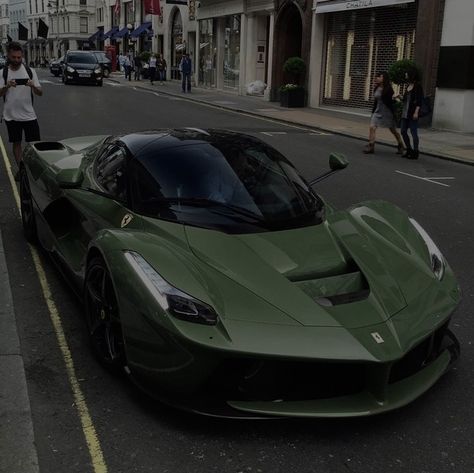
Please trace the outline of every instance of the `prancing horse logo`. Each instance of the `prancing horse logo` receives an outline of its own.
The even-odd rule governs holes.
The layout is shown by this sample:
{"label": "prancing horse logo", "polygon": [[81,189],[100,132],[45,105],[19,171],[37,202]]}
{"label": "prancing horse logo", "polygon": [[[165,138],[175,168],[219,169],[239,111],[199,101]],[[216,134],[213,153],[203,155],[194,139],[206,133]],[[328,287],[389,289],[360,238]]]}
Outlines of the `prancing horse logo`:
{"label": "prancing horse logo", "polygon": [[126,214],[123,218],[121,222],[121,228],[123,228],[125,227],[132,221],[133,217],[131,214]]}
{"label": "prancing horse logo", "polygon": [[371,333],[371,335],[378,345],[384,343],[384,340],[381,335],[377,332],[375,332]]}

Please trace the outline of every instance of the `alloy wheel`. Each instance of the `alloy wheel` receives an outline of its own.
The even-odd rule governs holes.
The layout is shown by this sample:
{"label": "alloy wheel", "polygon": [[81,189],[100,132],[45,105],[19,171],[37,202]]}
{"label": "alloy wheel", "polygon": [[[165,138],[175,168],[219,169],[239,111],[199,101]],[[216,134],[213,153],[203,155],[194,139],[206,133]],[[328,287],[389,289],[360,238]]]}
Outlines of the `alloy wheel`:
{"label": "alloy wheel", "polygon": [[117,302],[112,282],[110,276],[103,260],[99,258],[94,258],[89,265],[86,278],[85,287],[85,294],[86,316],[89,334],[93,349],[100,362],[108,368],[114,370],[122,369],[125,363],[125,359],[124,346]]}

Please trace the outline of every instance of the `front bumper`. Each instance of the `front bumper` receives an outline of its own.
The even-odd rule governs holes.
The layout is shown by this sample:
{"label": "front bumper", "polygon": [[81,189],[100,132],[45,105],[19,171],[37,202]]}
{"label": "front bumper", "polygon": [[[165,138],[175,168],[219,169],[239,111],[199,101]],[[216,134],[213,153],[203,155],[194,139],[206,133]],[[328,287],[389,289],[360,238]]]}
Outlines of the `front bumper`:
{"label": "front bumper", "polygon": [[209,416],[235,418],[261,418],[284,417],[319,418],[354,417],[375,415],[397,409],[410,403],[429,390],[460,356],[459,342],[445,324],[407,353],[401,359],[383,363],[365,362],[298,362],[270,359],[224,359],[217,363],[214,373],[202,387],[191,394],[166,393],[166,385],[159,388],[145,381],[143,377],[135,377],[136,370],[132,369],[132,380],[153,397],[174,407]]}
{"label": "front bumper", "polygon": [[65,73],[65,77],[68,81],[80,83],[96,83],[101,81],[103,76],[102,77],[102,73],[96,73],[92,71],[85,72],[81,73],[76,72],[67,72]]}

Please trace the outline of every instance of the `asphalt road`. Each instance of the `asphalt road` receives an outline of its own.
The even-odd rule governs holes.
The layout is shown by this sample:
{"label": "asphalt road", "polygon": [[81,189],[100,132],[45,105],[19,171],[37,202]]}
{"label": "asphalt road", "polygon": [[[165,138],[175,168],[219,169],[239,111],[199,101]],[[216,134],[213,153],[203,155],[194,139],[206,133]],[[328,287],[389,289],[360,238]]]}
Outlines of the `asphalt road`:
{"label": "asphalt road", "polygon": [[[426,228],[442,250],[459,278],[465,296],[452,324],[462,346],[462,356],[458,365],[424,396],[401,410],[372,418],[345,420],[309,420],[236,421],[205,418],[176,411],[150,400],[123,379],[111,376],[98,365],[89,351],[81,307],[48,259],[42,259],[72,355],[77,376],[96,430],[108,472],[205,473],[211,472],[300,473],[371,473],[394,472],[423,473],[474,472],[474,417],[474,349],[473,344],[474,268],[474,167],[422,156],[418,161],[402,160],[389,148],[379,147],[375,156],[361,154],[361,142],[337,136],[329,136],[198,105],[189,102],[109,84],[102,87],[64,86],[56,79],[45,75],[44,96],[35,100],[44,141],[89,134],[119,133],[164,127],[221,127],[255,134],[285,153],[309,179],[327,170],[327,158],[331,151],[344,152],[351,161],[349,168],[319,185],[317,190],[328,200],[341,207],[366,199],[387,199],[404,208]],[[62,357],[27,246],[22,235],[21,224],[2,163],[0,169],[0,220],[25,365],[41,473],[88,473],[94,471]],[[2,139],[7,143],[5,130],[2,126]]]}

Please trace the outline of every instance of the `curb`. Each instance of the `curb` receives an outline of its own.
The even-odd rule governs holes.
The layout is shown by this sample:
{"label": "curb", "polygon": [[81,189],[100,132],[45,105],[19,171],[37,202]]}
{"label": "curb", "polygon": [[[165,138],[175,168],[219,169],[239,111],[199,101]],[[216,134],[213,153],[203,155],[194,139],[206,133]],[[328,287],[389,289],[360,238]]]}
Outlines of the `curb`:
{"label": "curb", "polygon": [[[209,103],[196,97],[183,96],[174,92],[163,90],[159,90],[160,94],[181,98],[182,100],[205,105],[217,109],[236,112],[243,115],[247,115],[251,117],[265,118],[282,124],[296,126],[313,131],[327,132],[334,135],[346,137],[358,140],[358,141],[367,142],[367,137],[363,137],[347,132],[332,129],[329,127],[316,126],[275,117],[269,117],[260,113],[236,107],[232,107],[220,104]],[[474,162],[457,156],[442,153],[427,149],[420,152],[424,155],[462,164],[467,165],[474,166]],[[377,143],[394,148],[398,147],[392,143],[382,139],[377,141]],[[133,85],[134,88],[149,91],[154,90],[141,85]],[[115,83],[124,84],[122,81],[109,77],[108,80]]]}
{"label": "curb", "polygon": [[1,381],[0,386],[0,471],[11,473],[39,473],[38,459],[36,450],[31,410],[21,349],[18,335],[8,272],[3,245],[2,235],[0,230],[0,377]]}

